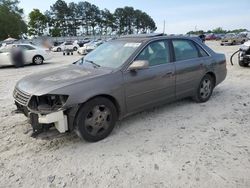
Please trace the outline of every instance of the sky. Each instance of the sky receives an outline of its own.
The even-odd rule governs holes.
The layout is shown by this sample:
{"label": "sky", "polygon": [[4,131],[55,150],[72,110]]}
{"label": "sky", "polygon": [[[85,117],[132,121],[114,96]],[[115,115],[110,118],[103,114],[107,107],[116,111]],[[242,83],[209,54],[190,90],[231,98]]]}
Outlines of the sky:
{"label": "sky", "polygon": [[[185,33],[191,30],[211,30],[218,27],[228,30],[243,28],[250,30],[250,0],[208,0],[204,1],[198,0],[86,0],[89,2],[96,5],[101,9],[108,8],[112,13],[117,8],[128,6],[132,6],[136,9],[140,9],[150,15],[154,20],[158,29],[157,32],[163,32],[164,24],[165,19],[165,32],[169,34],[173,33],[178,34]],[[43,12],[50,9],[50,6],[57,0],[20,0],[20,7],[24,9],[26,17],[32,9],[37,8]],[[64,0],[67,2],[78,2],[81,0]]]}

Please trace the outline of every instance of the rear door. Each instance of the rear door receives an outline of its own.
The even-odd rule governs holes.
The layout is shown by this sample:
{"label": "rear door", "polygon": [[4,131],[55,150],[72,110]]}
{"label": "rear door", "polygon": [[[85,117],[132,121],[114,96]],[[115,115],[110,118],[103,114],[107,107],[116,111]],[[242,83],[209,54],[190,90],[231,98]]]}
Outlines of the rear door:
{"label": "rear door", "polygon": [[181,98],[189,96],[192,96],[195,92],[200,82],[206,71],[206,66],[209,66],[211,63],[211,57],[203,50],[201,46],[194,42],[194,41],[186,39],[172,39],[172,44],[173,50],[176,69],[176,96],[177,98]]}
{"label": "rear door", "polygon": [[124,74],[125,90],[127,109],[128,113],[140,110],[154,105],[162,102],[166,102],[175,99],[175,75],[174,77],[175,70],[175,66],[173,62],[171,62],[170,50],[170,46],[168,41],[164,40],[160,40],[152,42],[145,47],[143,51],[139,54],[135,60],[145,60],[149,61],[149,68],[141,70],[133,71],[125,71]]}

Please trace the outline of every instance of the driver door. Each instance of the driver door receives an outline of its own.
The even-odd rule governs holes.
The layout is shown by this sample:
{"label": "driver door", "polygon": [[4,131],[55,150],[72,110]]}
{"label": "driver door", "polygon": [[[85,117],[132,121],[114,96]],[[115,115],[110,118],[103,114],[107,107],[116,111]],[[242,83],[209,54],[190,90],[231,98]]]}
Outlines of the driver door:
{"label": "driver door", "polygon": [[142,109],[173,100],[175,99],[175,65],[171,61],[169,42],[166,40],[160,40],[158,41],[154,41],[148,44],[135,60],[147,60],[149,63],[149,68],[133,71],[128,71],[128,70],[124,72],[125,92],[126,101],[127,109],[127,113],[131,113]]}

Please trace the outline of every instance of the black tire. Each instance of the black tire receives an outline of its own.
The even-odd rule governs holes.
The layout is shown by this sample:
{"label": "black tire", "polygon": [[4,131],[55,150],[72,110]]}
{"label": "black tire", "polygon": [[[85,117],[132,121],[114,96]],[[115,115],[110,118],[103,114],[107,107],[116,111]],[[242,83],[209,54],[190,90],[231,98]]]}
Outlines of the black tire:
{"label": "black tire", "polygon": [[239,65],[242,67],[248,67],[249,65],[249,63],[243,61],[239,61]]}
{"label": "black tire", "polygon": [[78,51],[76,50],[79,48],[75,47],[73,49],[74,51]]}
{"label": "black tire", "polygon": [[61,52],[63,50],[60,48],[61,47],[57,48],[57,52]]}
{"label": "black tire", "polygon": [[44,59],[41,55],[37,55],[33,57],[33,64],[38,65],[39,65],[43,64],[44,60]]}
{"label": "black tire", "polygon": [[109,99],[102,97],[97,97],[87,102],[80,108],[78,112],[75,120],[76,124],[76,131],[78,135],[79,136],[85,140],[89,142],[96,142],[105,138],[111,133],[114,127],[117,120],[117,110],[115,106]]}
{"label": "black tire", "polygon": [[244,44],[245,42],[245,40],[243,40],[242,39],[241,44]]}
{"label": "black tire", "polygon": [[202,78],[202,79],[199,85],[195,95],[193,98],[196,102],[201,103],[207,102],[210,98],[213,92],[213,90],[215,86],[215,81],[213,77],[211,75],[207,74]]}

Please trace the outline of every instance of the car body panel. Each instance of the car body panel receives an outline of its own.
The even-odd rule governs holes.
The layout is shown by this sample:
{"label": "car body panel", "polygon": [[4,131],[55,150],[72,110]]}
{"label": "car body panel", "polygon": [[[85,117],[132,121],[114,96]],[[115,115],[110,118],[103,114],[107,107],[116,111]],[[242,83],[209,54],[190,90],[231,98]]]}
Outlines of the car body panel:
{"label": "car body panel", "polygon": [[0,53],[0,66],[7,65],[12,65],[11,59],[10,52],[3,52],[5,53]]}
{"label": "car body panel", "polygon": [[127,110],[129,112],[138,111],[138,110],[163,100],[169,101],[175,99],[175,65],[172,63],[168,63],[166,64],[157,66],[153,66],[146,69],[139,70],[136,72],[127,71],[123,74],[124,80],[124,85],[126,98]]}

